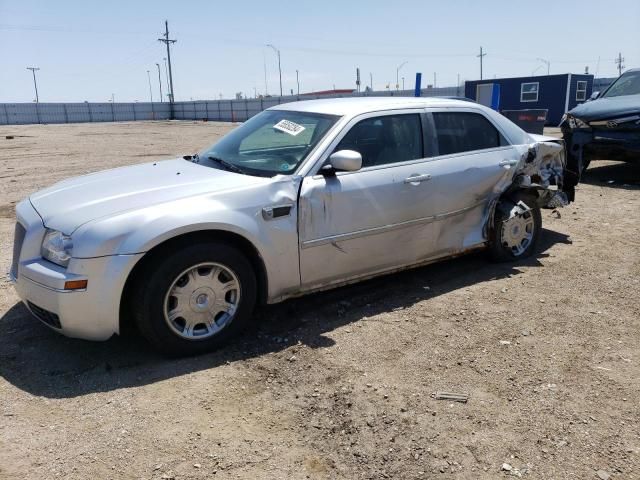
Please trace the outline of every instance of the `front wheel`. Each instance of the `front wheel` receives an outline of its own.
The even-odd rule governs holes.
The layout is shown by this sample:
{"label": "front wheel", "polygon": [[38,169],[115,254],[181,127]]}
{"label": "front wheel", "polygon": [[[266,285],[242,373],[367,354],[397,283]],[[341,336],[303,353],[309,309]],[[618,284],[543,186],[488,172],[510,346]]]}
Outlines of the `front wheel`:
{"label": "front wheel", "polygon": [[537,250],[542,224],[541,212],[533,196],[520,193],[516,193],[510,198],[502,198],[496,207],[493,226],[490,237],[489,248],[492,259],[499,262],[510,261],[529,257]]}
{"label": "front wheel", "polygon": [[159,350],[172,355],[190,355],[210,351],[222,345],[239,332],[249,323],[256,300],[256,277],[250,263],[241,252],[226,244],[211,242],[185,246],[172,255],[155,258],[160,262],[151,261],[139,279],[135,294],[134,313],[137,324],[143,336]]}

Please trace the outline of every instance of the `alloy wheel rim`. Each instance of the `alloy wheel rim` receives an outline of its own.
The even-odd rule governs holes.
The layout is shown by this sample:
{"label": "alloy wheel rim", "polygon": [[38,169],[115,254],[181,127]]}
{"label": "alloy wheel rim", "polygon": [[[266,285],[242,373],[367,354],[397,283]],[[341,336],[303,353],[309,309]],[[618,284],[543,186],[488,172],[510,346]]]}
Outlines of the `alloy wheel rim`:
{"label": "alloy wheel rim", "polygon": [[230,269],[222,264],[210,262],[195,265],[185,270],[177,276],[171,284],[164,299],[164,318],[173,333],[184,339],[191,340],[201,340],[213,337],[232,322],[239,307],[241,288],[237,275]]}
{"label": "alloy wheel rim", "polygon": [[514,256],[519,256],[523,254],[531,243],[533,238],[535,226],[534,219],[531,211],[519,212],[512,215],[507,219],[503,221],[501,234],[502,238],[502,245],[513,253]]}

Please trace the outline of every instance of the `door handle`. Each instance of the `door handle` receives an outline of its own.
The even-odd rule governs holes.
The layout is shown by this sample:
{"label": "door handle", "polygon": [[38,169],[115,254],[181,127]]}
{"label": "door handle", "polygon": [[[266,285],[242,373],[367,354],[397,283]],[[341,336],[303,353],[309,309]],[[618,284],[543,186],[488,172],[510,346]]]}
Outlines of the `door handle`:
{"label": "door handle", "polygon": [[429,174],[424,174],[422,175],[413,175],[405,179],[404,182],[406,184],[419,184],[422,182],[427,181],[431,179],[431,175]]}
{"label": "door handle", "polygon": [[506,166],[510,167],[515,165],[519,162],[516,160],[504,160],[499,162],[499,166]]}

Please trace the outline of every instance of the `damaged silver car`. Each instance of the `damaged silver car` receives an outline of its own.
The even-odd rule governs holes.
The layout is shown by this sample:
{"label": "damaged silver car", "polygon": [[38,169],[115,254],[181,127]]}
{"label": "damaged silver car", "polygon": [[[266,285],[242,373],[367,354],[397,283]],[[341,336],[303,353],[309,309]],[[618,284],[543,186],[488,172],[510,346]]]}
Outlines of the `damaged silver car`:
{"label": "damaged silver car", "polygon": [[541,207],[559,207],[568,201],[563,189],[565,154],[562,140],[529,135],[501,115],[476,103],[443,99],[407,98],[349,98],[298,102],[280,105],[258,114],[197,155],[116,169],[64,181],[30,196],[18,205],[12,279],[27,308],[46,325],[68,336],[102,341],[120,332],[125,322],[134,321],[144,336],[159,349],[176,355],[204,352],[225,343],[247,325],[257,304],[274,302],[485,248],[499,261],[522,259],[534,253],[541,233]]}

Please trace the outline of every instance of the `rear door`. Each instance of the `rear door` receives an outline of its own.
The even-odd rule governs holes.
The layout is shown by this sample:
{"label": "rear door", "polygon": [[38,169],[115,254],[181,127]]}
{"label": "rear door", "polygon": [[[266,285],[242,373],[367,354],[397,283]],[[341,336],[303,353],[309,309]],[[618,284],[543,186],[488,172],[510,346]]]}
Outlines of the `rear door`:
{"label": "rear door", "polygon": [[428,114],[429,129],[428,134],[435,154],[425,169],[432,177],[429,183],[429,209],[437,219],[433,227],[434,238],[431,250],[439,255],[452,254],[487,241],[484,228],[489,212],[489,201],[513,178],[513,169],[519,160],[519,154],[507,141],[496,125],[479,110],[471,109],[431,109]]}

